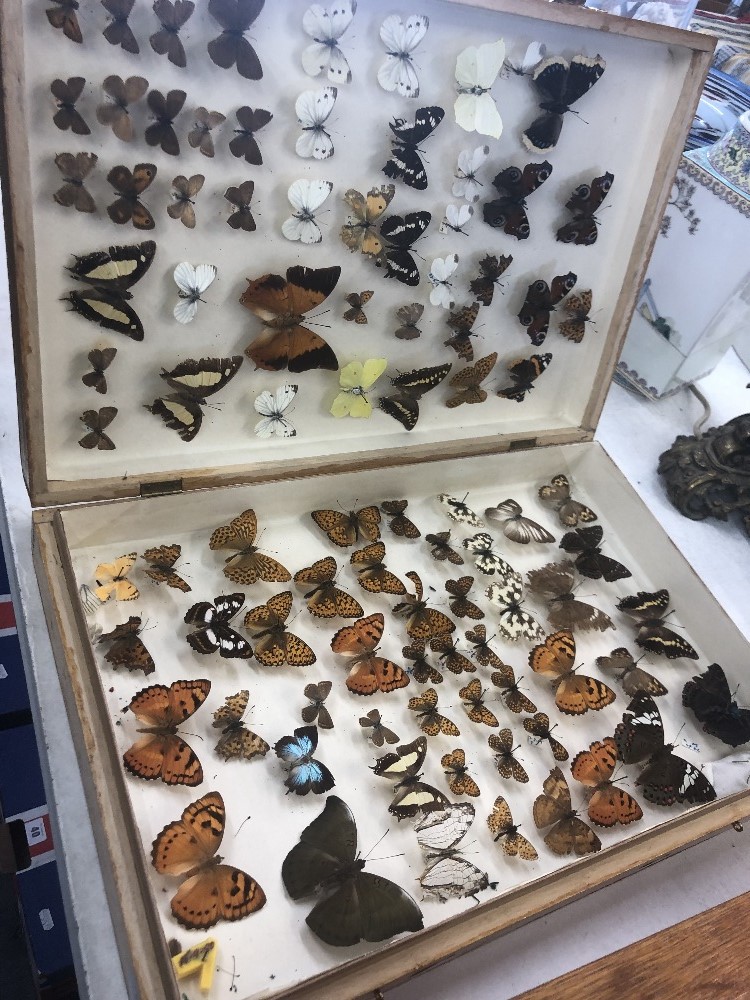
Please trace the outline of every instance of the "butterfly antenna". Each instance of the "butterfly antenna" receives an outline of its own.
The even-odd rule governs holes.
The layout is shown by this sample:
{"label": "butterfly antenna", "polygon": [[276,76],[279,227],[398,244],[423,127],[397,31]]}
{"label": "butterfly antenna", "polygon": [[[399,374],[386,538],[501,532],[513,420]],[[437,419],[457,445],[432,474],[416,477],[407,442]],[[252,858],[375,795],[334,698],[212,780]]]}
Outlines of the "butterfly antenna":
{"label": "butterfly antenna", "polygon": [[248,815],[242,822],[237,829],[235,833],[235,837],[237,836],[244,825],[247,822],[251,819],[251,815]]}
{"label": "butterfly antenna", "polygon": [[[365,856],[367,860],[374,849],[382,842],[384,838],[388,835],[389,831],[387,828],[383,834],[376,842],[371,848]],[[396,857],[401,855],[393,855]]]}

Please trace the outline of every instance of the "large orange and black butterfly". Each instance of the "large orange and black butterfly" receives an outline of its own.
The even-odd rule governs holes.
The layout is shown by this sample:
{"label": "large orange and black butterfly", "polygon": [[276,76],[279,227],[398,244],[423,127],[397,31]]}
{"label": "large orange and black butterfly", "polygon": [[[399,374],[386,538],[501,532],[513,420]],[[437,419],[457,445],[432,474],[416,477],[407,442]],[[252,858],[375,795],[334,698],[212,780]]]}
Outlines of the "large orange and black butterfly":
{"label": "large orange and black butterfly", "polygon": [[545,843],[557,856],[563,856],[573,853],[578,856],[601,851],[601,842],[592,829],[573,810],[569,787],[562,772],[559,767],[554,767],[543,783],[543,793],[534,801],[533,816],[537,828],[542,829],[548,826],[552,827],[544,838]]}
{"label": "large orange and black butterfly", "polygon": [[270,748],[268,743],[259,736],[247,728],[243,720],[249,700],[249,691],[244,689],[226,698],[224,704],[213,713],[213,727],[221,729],[222,733],[217,742],[215,749],[217,754],[225,760],[242,759],[251,759],[256,756],[265,756]]}
{"label": "large orange and black butterfly", "polygon": [[371,593],[383,593],[397,595],[402,595],[406,593],[406,588],[402,581],[385,567],[384,562],[386,552],[384,542],[378,541],[352,553],[350,560],[358,575],[358,582],[361,587]]}
{"label": "large orange and black butterfly", "polygon": [[406,617],[406,629],[411,639],[429,639],[455,630],[456,626],[454,622],[441,612],[429,607],[424,599],[424,593],[422,581],[416,572],[410,571],[405,574],[415,587],[415,595],[407,594],[406,599],[393,607],[393,613]]}
{"label": "large orange and black butterfly", "polygon": [[129,671],[142,670],[145,676],[154,672],[155,666],[154,660],[139,636],[141,628],[141,618],[137,616],[130,616],[127,622],[119,624],[112,630],[99,636],[97,642],[102,643],[111,643],[110,647],[105,656],[105,660],[115,668],[123,666]]}
{"label": "large orange and black butterfly", "polygon": [[533,648],[529,655],[529,664],[536,673],[551,678],[555,689],[555,702],[560,711],[568,715],[581,715],[590,710],[597,711],[612,703],[616,697],[615,692],[600,680],[589,676],[575,673],[575,662],[576,644],[572,633],[568,630],[562,630],[548,636],[543,643]]}
{"label": "large orange and black butterfly", "polygon": [[193,680],[181,680],[174,682],[168,687],[164,685],[153,685],[138,692],[127,707],[144,726],[137,731],[143,734],[123,755],[123,763],[128,772],[144,780],[160,779],[170,785],[196,786],[203,781],[203,770],[198,758],[187,743],[177,733],[177,727],[192,716],[207,698],[211,688],[211,682],[206,679]]}
{"label": "large orange and black butterfly", "polygon": [[404,513],[408,505],[408,500],[390,500],[381,502],[380,506],[382,511],[391,519],[388,523],[390,530],[399,537],[405,537],[411,539],[419,538],[422,534],[417,527]]}
{"label": "large orange and black butterfly", "polygon": [[438,695],[434,688],[428,688],[419,695],[409,699],[407,708],[416,713],[417,722],[423,732],[430,736],[435,736],[440,733],[451,736],[460,736],[460,731],[453,721],[438,712]]}
{"label": "large orange and black butterfly", "polygon": [[229,921],[239,920],[263,907],[266,901],[265,893],[258,883],[244,871],[222,863],[216,855],[224,836],[226,813],[222,796],[217,792],[211,792],[189,805],[182,813],[180,819],[165,826],[153,842],[151,856],[153,866],[159,874],[187,877],[171,900],[171,911],[176,920],[187,929],[204,930],[215,925],[221,919]]}
{"label": "large orange and black butterfly", "polygon": [[501,662],[499,669],[493,672],[491,676],[491,683],[501,689],[501,696],[507,708],[515,714],[523,712],[532,714],[537,712],[537,706],[525,695],[519,689],[520,678],[516,681],[514,670],[510,665]]}
{"label": "large orange and black butterfly", "polygon": [[255,658],[264,666],[280,666],[287,663],[293,666],[308,666],[316,662],[316,655],[309,645],[296,635],[286,630],[286,623],[292,608],[293,596],[290,590],[271,596],[267,602],[249,610],[244,618],[244,627],[255,632]]}
{"label": "large orange and black butterfly", "polygon": [[430,641],[431,650],[438,653],[440,661],[451,673],[459,674],[463,672],[472,673],[476,671],[476,666],[465,656],[459,652],[452,636],[443,634],[433,637]]}
{"label": "large orange and black butterfly", "polygon": [[474,678],[464,687],[460,689],[459,693],[470,720],[478,724],[483,724],[496,729],[499,725],[497,718],[486,706],[483,700],[487,690],[483,690],[481,682],[478,678]]}
{"label": "large orange and black butterfly", "polygon": [[329,296],[336,286],[341,274],[340,266],[324,268],[309,268],[298,265],[287,269],[286,278],[278,274],[268,273],[257,279],[248,281],[248,286],[240,298],[240,303],[260,318],[265,325],[260,335],[245,349],[245,353],[260,370],[277,371],[287,368],[290,372],[299,373],[318,368],[335,371],[340,367],[334,352],[324,339],[303,325],[306,313],[318,306]]}
{"label": "large orange and black butterfly", "polygon": [[175,543],[149,548],[143,553],[143,557],[150,565],[145,571],[146,575],[157,584],[165,583],[170,587],[185,592],[191,592],[191,587],[174,569],[174,565],[181,555],[181,546]]}
{"label": "large orange and black butterfly", "polygon": [[527,772],[515,756],[515,751],[520,747],[514,747],[512,731],[507,728],[497,733],[492,733],[488,738],[488,745],[495,755],[495,765],[501,777],[505,779],[512,778],[520,783],[527,783],[529,779]]}
{"label": "large orange and black butterfly", "polygon": [[364,615],[363,608],[356,599],[335,585],[335,579],[338,569],[335,559],[329,556],[315,562],[310,566],[298,571],[294,576],[294,582],[299,586],[313,585],[304,595],[309,612],[316,617],[329,619],[334,617],[359,618]]}
{"label": "large orange and black butterfly", "polygon": [[376,655],[384,630],[384,619],[383,614],[377,613],[360,619],[349,626],[345,626],[337,631],[331,640],[331,648],[335,652],[351,657],[352,666],[345,685],[352,693],[360,695],[370,695],[379,692],[386,693],[407,686],[410,680],[408,673],[387,658]]}
{"label": "large orange and black butterfly", "polygon": [[327,509],[316,510],[310,513],[315,522],[327,535],[330,541],[341,547],[347,547],[356,543],[361,537],[370,542],[375,542],[379,540],[381,515],[376,505],[371,505],[360,509],[347,511]]}
{"label": "large orange and black butterfly", "polygon": [[282,564],[272,557],[260,552],[254,543],[257,533],[257,519],[253,509],[247,509],[235,518],[227,525],[223,525],[214,530],[209,540],[210,550],[225,549],[234,550],[232,555],[227,557],[223,571],[225,576],[234,582],[244,586],[255,584],[260,580],[277,583],[290,581],[292,575]]}
{"label": "large orange and black butterfly", "polygon": [[611,736],[603,740],[591,742],[588,750],[577,753],[571,764],[571,776],[592,791],[588,807],[588,818],[598,826],[611,827],[617,824],[627,825],[644,817],[641,807],[632,795],[612,784],[611,778],[617,765],[617,744]]}
{"label": "large orange and black butterfly", "polygon": [[522,835],[518,832],[519,826],[514,823],[510,808],[506,800],[502,796],[498,796],[495,801],[492,812],[487,818],[487,823],[496,843],[502,839],[502,848],[505,854],[512,857],[519,856],[522,860],[531,861],[537,860],[538,854],[533,845]]}
{"label": "large orange and black butterfly", "polygon": [[461,747],[456,749],[443,755],[441,759],[441,765],[445,772],[450,790],[455,795],[467,795],[471,797],[476,797],[480,795],[480,790],[475,780],[469,774],[464,751]]}

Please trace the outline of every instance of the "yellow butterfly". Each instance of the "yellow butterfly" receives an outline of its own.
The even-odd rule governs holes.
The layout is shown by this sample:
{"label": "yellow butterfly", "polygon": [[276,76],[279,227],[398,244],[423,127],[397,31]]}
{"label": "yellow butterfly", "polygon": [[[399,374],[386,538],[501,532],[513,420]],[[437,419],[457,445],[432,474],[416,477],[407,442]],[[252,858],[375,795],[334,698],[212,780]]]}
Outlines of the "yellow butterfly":
{"label": "yellow butterfly", "polygon": [[137,558],[137,553],[133,552],[117,558],[110,563],[103,563],[97,566],[95,572],[95,577],[97,585],[94,589],[94,593],[102,603],[108,601],[112,595],[118,600],[127,601],[136,599],[139,595],[138,589],[126,578],[126,574],[131,570]]}
{"label": "yellow butterfly", "polygon": [[335,398],[330,411],[334,417],[341,418],[348,415],[354,418],[370,418],[372,411],[372,406],[367,398],[366,393],[383,373],[387,366],[387,360],[382,358],[368,360],[364,362],[354,361],[342,368],[339,374],[341,390]]}

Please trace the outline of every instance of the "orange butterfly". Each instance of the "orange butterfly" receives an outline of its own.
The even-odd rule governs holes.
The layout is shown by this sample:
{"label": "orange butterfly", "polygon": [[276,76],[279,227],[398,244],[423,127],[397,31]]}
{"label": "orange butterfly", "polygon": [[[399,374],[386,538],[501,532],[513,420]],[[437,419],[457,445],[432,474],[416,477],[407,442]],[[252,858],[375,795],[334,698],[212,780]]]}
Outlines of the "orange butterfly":
{"label": "orange butterfly", "polygon": [[487,692],[482,689],[481,681],[477,678],[473,678],[466,687],[460,688],[459,695],[463,702],[470,720],[479,724],[483,724],[496,729],[500,724],[496,717],[484,704],[484,696]]}
{"label": "orange butterfly", "polygon": [[203,773],[200,761],[189,746],[177,733],[177,727],[191,716],[204,703],[211,689],[211,683],[207,678],[193,681],[179,680],[169,686],[155,685],[142,689],[133,698],[127,707],[145,727],[137,731],[144,734],[123,756],[124,767],[134,776],[147,780],[162,779],[166,784],[196,786],[203,781]]}
{"label": "orange butterfly", "polygon": [[510,808],[507,802],[502,796],[498,796],[495,801],[492,813],[487,818],[487,823],[496,843],[502,838],[502,847],[505,854],[512,857],[519,856],[522,860],[531,861],[537,860],[538,854],[533,845],[522,835],[518,833],[518,825],[514,824]]}
{"label": "orange butterfly", "polygon": [[406,629],[412,639],[427,639],[448,632],[453,632],[456,627],[455,623],[441,612],[427,606],[427,602],[423,599],[424,591],[421,579],[416,572],[410,571],[405,574],[415,587],[415,595],[407,594],[406,599],[393,607],[393,614],[402,615],[407,618]]}
{"label": "orange butterfly", "polygon": [[443,674],[434,667],[427,660],[424,640],[414,640],[413,643],[402,648],[402,656],[413,661],[412,667],[408,668],[408,672],[413,676],[416,682],[420,684],[429,683],[435,684],[443,682]]}
{"label": "orange butterfly", "polygon": [[507,708],[515,714],[523,712],[536,713],[537,709],[534,703],[519,690],[520,677],[517,682],[513,669],[510,665],[501,663],[500,668],[491,674],[491,683],[501,689],[501,696]]}
{"label": "orange butterfly", "polygon": [[537,712],[532,718],[528,718],[523,720],[524,729],[531,735],[536,737],[538,742],[544,741],[548,742],[552,751],[554,759],[558,761],[563,761],[568,760],[569,754],[566,748],[558,741],[551,736],[552,731],[556,726],[550,727],[549,718],[545,713]]}
{"label": "orange butterfly", "polygon": [[330,541],[341,547],[347,547],[356,543],[361,536],[369,542],[379,541],[381,514],[376,504],[357,510],[346,512],[329,509],[316,510],[311,512],[311,516],[317,525],[327,534]]}
{"label": "orange butterfly", "polygon": [[314,584],[313,588],[304,594],[310,613],[319,618],[359,618],[365,613],[357,600],[333,584],[338,568],[334,558],[326,557],[299,571],[294,576],[294,582],[299,585]]}
{"label": "orange butterfly", "polygon": [[459,736],[460,732],[457,726],[450,720],[437,711],[438,703],[438,696],[434,688],[428,688],[420,695],[409,699],[408,708],[416,713],[417,722],[424,733],[430,736],[435,736],[441,733],[451,736]]}
{"label": "orange butterfly", "polygon": [[533,648],[529,655],[529,664],[535,672],[551,678],[556,689],[555,700],[558,709],[566,715],[581,715],[590,710],[598,711],[615,701],[616,695],[607,685],[595,678],[574,672],[576,645],[572,632],[568,630],[562,630],[548,636],[543,643]]}
{"label": "orange butterfly", "polygon": [[627,825],[641,819],[643,815],[641,807],[632,795],[612,784],[611,779],[617,764],[617,748],[614,738],[608,737],[601,742],[597,741],[591,743],[588,750],[580,752],[572,761],[571,770],[572,777],[592,790],[588,808],[588,815],[592,822],[603,827],[611,827],[617,824]]}
{"label": "orange butterfly", "polygon": [[474,583],[474,577],[466,575],[454,580],[450,579],[445,582],[445,589],[450,594],[449,607],[455,616],[461,618],[467,617],[473,620],[478,620],[485,617],[484,612],[475,604],[467,599],[469,593]]}
{"label": "orange butterfly", "polygon": [[519,761],[514,757],[515,751],[520,747],[513,747],[513,740],[512,731],[506,728],[497,733],[492,734],[488,736],[488,744],[495,754],[495,764],[500,776],[506,779],[511,777],[521,783],[527,783],[529,779],[528,774]]}
{"label": "orange butterfly", "polygon": [[191,586],[172,568],[181,555],[181,545],[176,544],[167,544],[147,549],[143,554],[143,558],[151,564],[145,571],[146,575],[158,584],[165,583],[170,587],[177,589],[183,592],[191,592]]}
{"label": "orange butterfly", "polygon": [[378,541],[352,553],[349,563],[354,566],[358,574],[358,581],[361,587],[371,593],[384,593],[396,595],[403,595],[407,592],[405,586],[400,579],[387,569],[383,563],[386,553],[385,546],[382,541]]}
{"label": "orange butterfly", "polygon": [[379,691],[386,693],[407,686],[410,680],[408,674],[400,667],[388,659],[375,655],[384,631],[384,618],[382,614],[376,613],[340,629],[331,639],[331,648],[336,652],[353,657],[353,664],[345,684],[351,692],[360,695],[370,695]]}
{"label": "orange butterfly", "polygon": [[224,575],[234,582],[244,586],[254,584],[259,580],[270,582],[285,582],[291,580],[291,575],[287,569],[275,559],[258,551],[254,543],[257,532],[257,521],[255,513],[252,509],[247,509],[229,523],[214,530],[209,541],[209,549],[234,549],[235,553],[227,557],[224,569]]}
{"label": "orange butterfly", "polygon": [[466,657],[458,651],[452,636],[448,635],[441,635],[430,640],[430,647],[433,652],[437,652],[442,663],[447,669],[456,674],[467,672],[474,673],[477,667]]}
{"label": "orange butterfly", "polygon": [[481,387],[481,383],[489,376],[497,360],[497,353],[493,352],[460,371],[450,379],[449,385],[457,390],[446,402],[447,407],[454,408],[464,404],[477,404],[487,400],[487,391]]}
{"label": "orange butterfly", "polygon": [[545,843],[556,855],[563,856],[573,853],[580,856],[601,851],[601,842],[592,829],[578,817],[572,806],[570,791],[560,767],[554,767],[543,784],[543,792],[534,802],[533,815],[536,826],[541,829],[547,826],[553,826],[544,838]]}
{"label": "orange butterfly", "polygon": [[137,560],[137,553],[133,552],[116,558],[113,562],[99,564],[95,571],[96,586],[93,592],[102,603],[108,601],[113,594],[116,600],[128,601],[136,599],[139,595],[138,589],[125,577]]}
{"label": "orange butterfly", "polygon": [[316,662],[316,654],[302,639],[286,630],[286,622],[292,609],[293,595],[289,590],[272,596],[266,603],[249,610],[244,619],[244,627],[256,633],[255,657],[262,664],[268,666],[280,666],[286,663],[295,666],[307,666]]}
{"label": "orange butterfly", "polygon": [[486,632],[486,627],[482,624],[478,624],[471,630],[465,631],[465,638],[475,647],[471,654],[476,659],[478,663],[484,666],[493,666],[498,668],[502,668],[503,662],[491,648],[489,645],[491,639],[487,639]]}
{"label": "orange butterfly", "polygon": [[477,784],[469,774],[465,759],[464,749],[458,748],[442,756],[441,763],[447,777],[449,788],[454,795],[467,795],[471,797],[476,797],[480,795],[480,790]]}
{"label": "orange butterfly", "polygon": [[239,920],[263,907],[267,899],[262,888],[250,875],[236,868],[220,863],[216,855],[224,835],[226,813],[222,796],[217,792],[211,792],[187,806],[179,820],[166,825],[153,842],[151,856],[153,866],[158,873],[175,876],[189,875],[171,900],[171,911],[176,920],[187,929],[206,929],[213,926],[221,919],[229,921]]}

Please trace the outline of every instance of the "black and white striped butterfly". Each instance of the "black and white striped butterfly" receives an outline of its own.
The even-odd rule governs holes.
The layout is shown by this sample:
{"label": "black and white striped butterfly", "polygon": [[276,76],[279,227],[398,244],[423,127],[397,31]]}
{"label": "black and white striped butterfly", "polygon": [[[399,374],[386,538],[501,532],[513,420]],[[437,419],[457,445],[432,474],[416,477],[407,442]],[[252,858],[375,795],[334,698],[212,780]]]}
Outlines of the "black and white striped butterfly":
{"label": "black and white striped butterfly", "polygon": [[523,544],[531,542],[546,543],[554,542],[555,538],[549,531],[535,521],[523,516],[521,505],[511,498],[501,502],[495,507],[488,508],[484,511],[486,517],[502,524],[504,535],[512,541]]}
{"label": "black and white striped butterfly", "polygon": [[189,633],[186,638],[191,647],[197,652],[205,655],[218,651],[223,658],[249,658],[253,655],[252,646],[228,624],[243,606],[246,597],[242,593],[217,596],[213,602],[200,602],[190,607],[183,618],[186,623],[196,626],[195,630]]}
{"label": "black and white striped butterfly", "polygon": [[429,137],[442,121],[445,113],[442,108],[435,106],[419,108],[415,115],[414,125],[409,125],[403,118],[396,118],[388,124],[393,133],[391,158],[385,164],[383,171],[389,178],[402,180],[407,185],[418,190],[425,190],[428,184],[425,166],[419,154],[419,143]]}
{"label": "black and white striped butterfly", "polygon": [[528,641],[538,641],[544,638],[545,632],[539,622],[528,612],[523,609],[524,589],[521,575],[512,570],[501,582],[491,584],[484,592],[492,604],[499,612],[497,626],[501,634],[507,639],[515,642],[522,638]]}
{"label": "black and white striped butterfly", "polygon": [[444,809],[426,814],[417,821],[414,826],[419,846],[424,852],[427,863],[425,870],[418,880],[424,892],[434,896],[442,902],[452,898],[475,897],[478,892],[497,885],[489,882],[488,874],[482,871],[462,855],[458,846],[467,833],[475,817],[475,809],[471,803],[448,804]]}
{"label": "black and white striped butterfly", "polygon": [[452,520],[459,523],[467,524],[474,527],[484,527],[484,522],[465,502],[465,496],[463,501],[456,498],[448,494],[443,493],[438,495],[437,500],[445,507],[445,511],[448,517]]}
{"label": "black and white striped butterfly", "polygon": [[513,568],[509,564],[494,547],[494,541],[491,535],[485,532],[480,532],[463,540],[463,547],[475,554],[475,565],[483,573],[487,575],[498,575],[504,578],[514,572]]}
{"label": "black and white striped butterfly", "polygon": [[384,262],[386,278],[394,278],[409,286],[417,286],[420,281],[419,269],[411,253],[414,244],[424,233],[431,221],[431,213],[426,211],[408,213],[404,216],[390,215],[381,223],[380,236],[386,245],[377,260],[378,267]]}
{"label": "black and white striped butterfly", "polygon": [[337,88],[329,86],[316,90],[308,90],[299,95],[295,104],[295,111],[303,132],[297,140],[295,150],[300,157],[322,160],[333,156],[334,148],[330,135],[324,127],[335,106],[337,94]]}
{"label": "black and white striped butterfly", "polygon": [[408,744],[398,746],[395,751],[378,758],[372,769],[376,775],[386,777],[395,781],[393,800],[388,811],[400,821],[404,817],[413,817],[420,813],[430,812],[442,809],[450,804],[446,796],[437,789],[419,780],[426,755],[427,741],[425,736],[421,736]]}
{"label": "black and white striped butterfly", "polygon": [[664,624],[670,601],[669,590],[661,589],[655,592],[640,591],[619,601],[616,607],[632,618],[637,625],[636,643],[643,648],[652,653],[665,656],[669,659],[684,657],[698,660],[698,653],[688,641]]}

